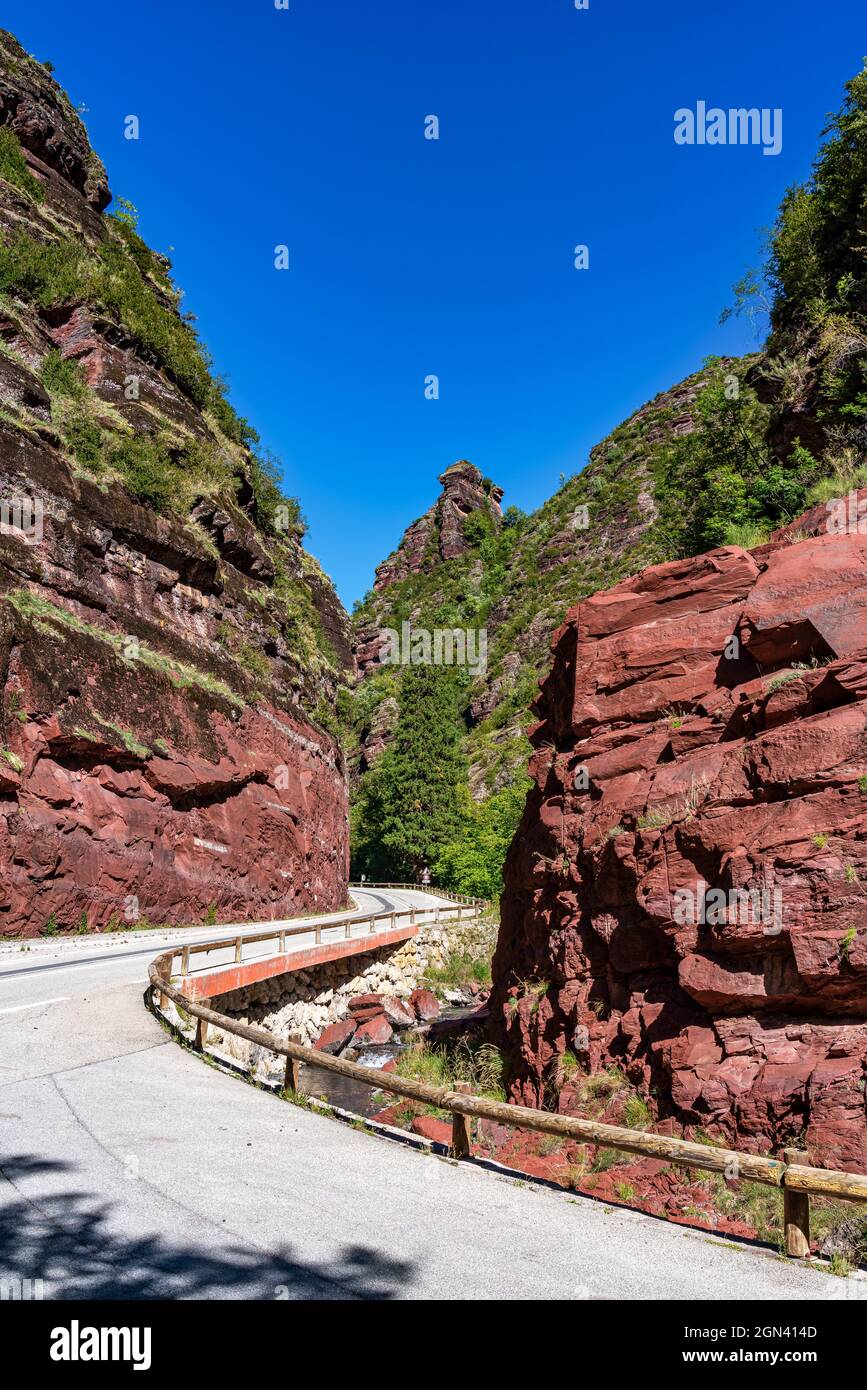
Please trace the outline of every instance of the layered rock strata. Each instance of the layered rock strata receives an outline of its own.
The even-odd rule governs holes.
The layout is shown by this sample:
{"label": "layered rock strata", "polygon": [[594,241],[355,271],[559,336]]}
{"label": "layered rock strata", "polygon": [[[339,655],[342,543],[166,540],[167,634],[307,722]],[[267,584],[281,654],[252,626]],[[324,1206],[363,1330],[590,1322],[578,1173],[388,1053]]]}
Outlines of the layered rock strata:
{"label": "layered rock strata", "polygon": [[649,1099],[656,1127],[699,1133],[755,1151],[802,1144],[817,1162],[863,1170],[867,1165],[865,1086],[867,1071],[867,537],[829,525],[830,508],[819,508],[752,553],[736,547],[654,567],[574,607],[553,640],[554,667],[541,688],[531,770],[535,783],[508,859],[501,931],[494,963],[493,1027],[506,1055],[513,1099],[568,1111],[574,1100],[562,1059],[571,1052],[585,1072],[620,1066]]}
{"label": "layered rock strata", "polygon": [[299,526],[279,528],[278,494],[251,450],[252,430],[233,413],[184,317],[164,259],[149,250],[133,228],[133,216],[104,217],[110,194],[103,169],[69,100],[46,69],[0,32],[0,493],[0,933],[22,933],[168,922],[265,919],[345,903],[347,874],[347,794],[341,752],[326,728],[342,665],[351,664],[346,617],[329,582],[300,544]]}

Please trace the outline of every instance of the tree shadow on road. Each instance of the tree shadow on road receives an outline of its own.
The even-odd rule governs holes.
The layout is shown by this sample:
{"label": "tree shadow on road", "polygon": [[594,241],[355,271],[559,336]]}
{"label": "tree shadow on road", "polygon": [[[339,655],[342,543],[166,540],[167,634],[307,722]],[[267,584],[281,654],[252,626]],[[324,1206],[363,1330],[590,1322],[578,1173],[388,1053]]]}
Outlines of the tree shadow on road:
{"label": "tree shadow on road", "polygon": [[[24,1154],[0,1159],[0,1278],[44,1281],[45,1299],[123,1300],[231,1298],[265,1300],[391,1300],[407,1294],[414,1268],[410,1262],[393,1259],[377,1250],[357,1245],[344,1245],[337,1260],[319,1266],[294,1259],[290,1245],[275,1251],[242,1246],[227,1232],[219,1249],[197,1248],[173,1238],[171,1231],[128,1239],[113,1228],[111,1203],[74,1189],[75,1166]],[[44,1195],[25,1195],[21,1185],[31,1178],[50,1179],[50,1190]],[[68,1175],[59,1186],[57,1176]]]}

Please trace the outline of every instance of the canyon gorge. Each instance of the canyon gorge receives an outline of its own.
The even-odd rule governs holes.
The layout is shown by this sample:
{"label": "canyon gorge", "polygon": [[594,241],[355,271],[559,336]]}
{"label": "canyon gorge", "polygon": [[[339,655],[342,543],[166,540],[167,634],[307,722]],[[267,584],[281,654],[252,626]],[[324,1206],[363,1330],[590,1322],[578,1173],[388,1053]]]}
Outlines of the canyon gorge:
{"label": "canyon gorge", "polygon": [[[112,195],[79,116],[48,69],[0,32],[0,691],[0,935],[27,937],[145,925],[271,921],[346,905],[350,864],[350,785],[354,871],[403,880],[427,864],[444,888],[503,901],[487,1026],[512,1100],[571,1113],[579,1076],[619,1067],[648,1103],[654,1127],[766,1152],[796,1143],[831,1167],[867,1167],[867,944],[863,916],[867,861],[867,539],[856,525],[828,527],[829,505],[848,493],[866,502],[863,213],[867,74],[855,78],[809,183],[782,207],[773,248],[776,296],[765,346],[741,358],[714,357],[619,424],[535,512],[504,505],[503,489],[466,458],[443,468],[437,500],[407,529],[350,618],[304,541],[300,504],[284,494],[251,424],[237,415],[181,305],[168,260],[142,241],[134,207]],[[444,729],[424,729],[424,702],[389,661],[386,633],[405,624],[485,633],[486,669],[450,671],[432,706]],[[700,902],[704,889],[722,889],[728,905],[715,919],[677,915],[678,893]],[[780,902],[779,920],[743,919],[737,895],[760,890]],[[404,774],[415,747],[419,778],[445,768],[432,809]],[[304,1012],[305,1038],[345,1016]],[[398,821],[416,834],[407,851],[382,830]]]}

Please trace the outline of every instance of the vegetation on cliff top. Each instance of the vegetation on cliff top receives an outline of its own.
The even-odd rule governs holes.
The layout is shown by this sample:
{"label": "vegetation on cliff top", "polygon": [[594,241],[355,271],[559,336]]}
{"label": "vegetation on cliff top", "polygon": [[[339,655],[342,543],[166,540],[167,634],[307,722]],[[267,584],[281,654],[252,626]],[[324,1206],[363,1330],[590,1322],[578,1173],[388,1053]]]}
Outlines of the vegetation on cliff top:
{"label": "vegetation on cliff top", "polygon": [[766,259],[762,272],[750,271],[736,287],[736,310],[757,319],[768,313],[771,328],[757,376],[758,389],[771,406],[770,449],[800,472],[814,463],[813,474],[845,489],[864,462],[867,439],[867,246],[865,242],[865,205],[867,201],[867,65],[846,84],[842,108],[831,116],[823,132],[824,141],[809,179],[787,191],[768,241]]}

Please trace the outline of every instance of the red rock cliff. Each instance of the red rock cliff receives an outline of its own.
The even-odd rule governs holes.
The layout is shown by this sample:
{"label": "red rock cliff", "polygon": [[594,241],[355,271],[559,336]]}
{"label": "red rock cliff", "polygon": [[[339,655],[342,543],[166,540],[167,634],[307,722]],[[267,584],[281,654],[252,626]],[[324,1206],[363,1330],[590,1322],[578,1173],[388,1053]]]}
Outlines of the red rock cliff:
{"label": "red rock cliff", "polygon": [[758,1152],[797,1140],[825,1165],[866,1168],[865,1080],[867,1065],[867,536],[827,534],[825,508],[807,517],[808,539],[799,525],[752,553],[734,547],[652,568],[574,607],[553,640],[554,666],[541,691],[531,770],[536,781],[507,864],[502,926],[494,964],[493,1016],[497,1040],[505,1049],[513,1099],[569,1110],[573,1093],[556,1089],[557,1059],[568,1049],[591,1071],[616,1063],[647,1093],[657,1129],[696,1130]]}
{"label": "red rock cliff", "polygon": [[[0,308],[0,695],[0,934],[151,921],[259,920],[343,903],[348,869],[346,784],[340,750],[325,728],[341,664],[350,661],[345,615],[329,583],[292,533],[263,529],[253,498],[254,461],[241,428],[184,332],[166,262],[101,213],[110,198],[105,175],[68,100],[44,68],[0,32],[0,125],[3,129],[0,226],[5,293]],[[127,322],[114,299],[93,288],[109,250],[126,284],[137,322]],[[168,483],[189,497],[186,509],[150,505],[135,491],[136,473],[113,468],[114,458],[131,459],[141,474],[140,493]],[[201,485],[184,470],[205,459]],[[57,271],[69,266],[68,289]]]}

